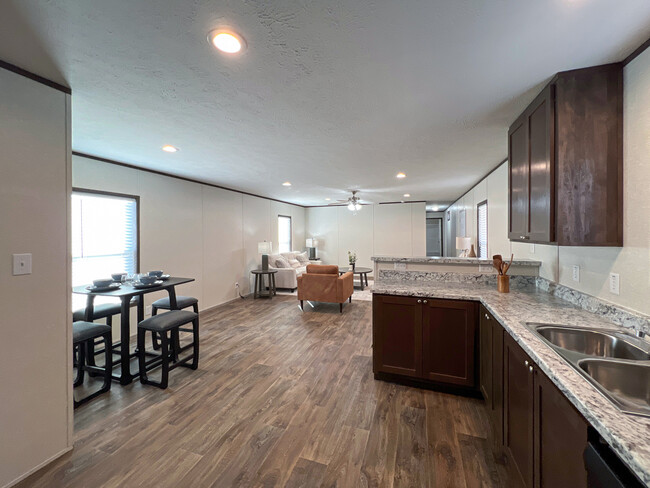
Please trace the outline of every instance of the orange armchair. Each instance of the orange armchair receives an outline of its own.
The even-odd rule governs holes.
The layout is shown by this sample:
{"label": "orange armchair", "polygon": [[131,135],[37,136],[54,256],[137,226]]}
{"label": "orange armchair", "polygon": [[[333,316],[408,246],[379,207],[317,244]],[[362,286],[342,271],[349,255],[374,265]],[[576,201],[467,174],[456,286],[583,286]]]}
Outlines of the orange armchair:
{"label": "orange armchair", "polygon": [[351,298],[354,290],[353,283],[353,272],[347,272],[341,276],[339,276],[338,266],[332,265],[308,265],[305,273],[297,277],[298,298],[301,310],[303,310],[303,300],[333,303],[339,303],[342,314],[343,304],[348,299],[351,303]]}

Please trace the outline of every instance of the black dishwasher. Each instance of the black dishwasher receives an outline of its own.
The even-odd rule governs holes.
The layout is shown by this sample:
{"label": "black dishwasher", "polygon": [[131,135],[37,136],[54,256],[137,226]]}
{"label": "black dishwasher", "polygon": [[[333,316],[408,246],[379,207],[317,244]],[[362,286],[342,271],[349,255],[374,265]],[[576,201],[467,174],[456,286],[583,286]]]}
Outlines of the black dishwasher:
{"label": "black dishwasher", "polygon": [[640,482],[596,432],[590,428],[589,437],[589,441],[584,453],[585,466],[587,471],[588,485],[589,488],[642,488],[646,486]]}

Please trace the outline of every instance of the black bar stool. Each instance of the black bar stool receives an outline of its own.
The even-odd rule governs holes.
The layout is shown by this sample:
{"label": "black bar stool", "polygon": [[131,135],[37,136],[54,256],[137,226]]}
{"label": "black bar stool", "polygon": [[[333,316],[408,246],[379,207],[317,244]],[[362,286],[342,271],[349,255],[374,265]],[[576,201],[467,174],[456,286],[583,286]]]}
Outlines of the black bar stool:
{"label": "black bar stool", "polygon": [[[199,351],[199,317],[197,313],[179,310],[173,310],[164,314],[153,316],[143,321],[138,324],[137,346],[138,354],[140,379],[141,383],[156,386],[163,389],[167,388],[169,371],[179,366],[190,368],[194,370],[198,369]],[[161,355],[154,355],[153,359],[146,360],[147,356],[153,354],[145,352],[145,338],[147,331],[154,333],[160,338]],[[193,342],[180,348],[178,339],[179,331],[190,331],[193,335]],[[161,381],[157,382],[147,378],[147,372],[162,365]],[[180,353],[192,347],[192,353],[183,359],[179,359]],[[192,329],[181,329],[181,326],[192,323]]]}
{"label": "black bar stool", "polygon": [[[199,314],[198,305],[198,299],[193,297],[183,296],[176,296],[177,310],[181,310],[192,306],[194,313]],[[152,317],[157,315],[159,309],[162,310],[171,310],[170,299],[168,296],[157,300],[152,303]],[[158,340],[154,331],[151,332],[153,348],[157,351],[160,347]]]}
{"label": "black bar stool", "polygon": [[[112,330],[110,326],[88,322],[80,321],[73,322],[73,348],[76,352],[77,360],[77,375],[74,381],[74,387],[80,386],[84,380],[84,371],[103,374],[104,380],[102,387],[97,391],[79,400],[74,400],[74,408],[75,408],[103,393],[109,391],[111,386],[112,364]],[[99,367],[93,364],[87,364],[86,357],[94,353],[94,343],[97,338],[101,338],[104,343],[105,359],[105,363],[104,367]]]}

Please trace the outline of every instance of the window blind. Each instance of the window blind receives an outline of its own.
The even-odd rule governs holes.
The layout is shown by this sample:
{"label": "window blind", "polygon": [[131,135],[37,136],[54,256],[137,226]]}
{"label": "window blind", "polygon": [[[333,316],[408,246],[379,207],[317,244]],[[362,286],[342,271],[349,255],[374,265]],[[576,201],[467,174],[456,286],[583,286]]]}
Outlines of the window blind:
{"label": "window blind", "polygon": [[291,217],[285,216],[278,216],[278,253],[286,252],[290,252],[292,247],[291,238],[292,231],[291,226]]}
{"label": "window blind", "polygon": [[[136,273],[138,268],[137,257],[137,237],[138,229],[137,214],[137,202],[135,198],[107,195],[99,193],[72,192],[72,286],[78,286],[92,283],[93,279],[108,278],[114,273]],[[85,296],[73,294],[73,309],[85,307]],[[102,297],[96,297],[95,304],[105,303],[112,300]]]}
{"label": "window blind", "polygon": [[488,238],[487,215],[487,201],[478,204],[477,209],[478,235],[478,258],[488,258]]}

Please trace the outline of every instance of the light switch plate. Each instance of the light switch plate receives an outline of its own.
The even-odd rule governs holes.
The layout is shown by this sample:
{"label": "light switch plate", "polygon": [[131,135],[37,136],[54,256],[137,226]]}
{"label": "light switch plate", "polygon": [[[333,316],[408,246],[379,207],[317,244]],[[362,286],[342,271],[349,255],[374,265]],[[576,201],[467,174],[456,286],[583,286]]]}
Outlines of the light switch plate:
{"label": "light switch plate", "polygon": [[406,263],[396,262],[394,264],[394,269],[397,270],[406,270]]}
{"label": "light switch plate", "polygon": [[32,273],[32,253],[26,254],[13,254],[13,276],[22,275],[27,275]]}
{"label": "light switch plate", "polygon": [[609,292],[615,295],[620,295],[620,277],[618,273],[610,273],[609,276]]}
{"label": "light switch plate", "polygon": [[573,281],[578,282],[580,281],[580,267],[577,265],[573,265],[572,270],[572,277]]}

